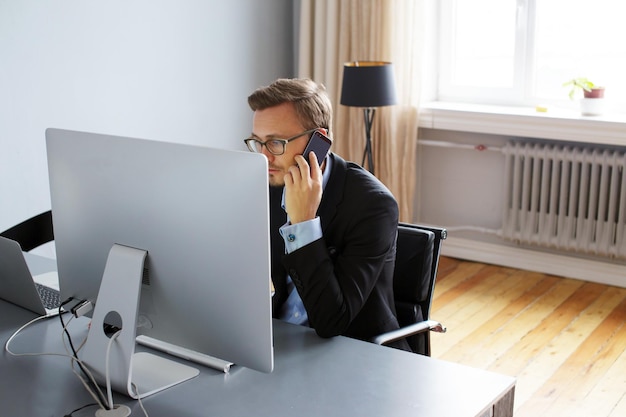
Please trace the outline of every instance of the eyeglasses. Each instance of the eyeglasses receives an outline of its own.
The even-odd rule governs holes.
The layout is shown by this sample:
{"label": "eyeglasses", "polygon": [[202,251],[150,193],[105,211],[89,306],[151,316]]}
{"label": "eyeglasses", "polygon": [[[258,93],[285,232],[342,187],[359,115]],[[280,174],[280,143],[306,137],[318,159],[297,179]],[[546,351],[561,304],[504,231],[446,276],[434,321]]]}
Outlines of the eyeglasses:
{"label": "eyeglasses", "polygon": [[265,146],[269,153],[278,156],[284,154],[287,143],[288,143],[305,135],[312,133],[318,129],[316,128],[310,129],[291,137],[287,139],[271,139],[265,142],[259,140],[254,138],[248,138],[243,140],[246,145],[251,152],[260,153],[262,152],[262,148]]}

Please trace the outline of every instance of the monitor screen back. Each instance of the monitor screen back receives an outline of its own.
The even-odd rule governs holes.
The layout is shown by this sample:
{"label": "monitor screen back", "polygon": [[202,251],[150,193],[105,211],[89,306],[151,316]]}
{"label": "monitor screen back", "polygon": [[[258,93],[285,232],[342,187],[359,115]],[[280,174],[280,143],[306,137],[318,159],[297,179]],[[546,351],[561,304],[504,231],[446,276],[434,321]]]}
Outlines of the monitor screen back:
{"label": "monitor screen back", "polygon": [[273,365],[273,350],[270,281],[269,219],[267,170],[267,161],[262,155],[197,146],[48,128],[46,135],[54,232],[62,299],[96,300],[107,257],[113,243],[147,250],[147,278],[142,286],[137,334],[143,334],[265,372],[271,372]]}

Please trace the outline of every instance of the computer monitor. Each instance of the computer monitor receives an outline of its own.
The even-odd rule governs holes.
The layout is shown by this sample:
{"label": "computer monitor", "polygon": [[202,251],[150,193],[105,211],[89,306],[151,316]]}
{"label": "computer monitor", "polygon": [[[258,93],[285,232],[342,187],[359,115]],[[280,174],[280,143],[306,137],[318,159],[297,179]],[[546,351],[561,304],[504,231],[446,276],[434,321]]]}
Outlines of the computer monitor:
{"label": "computer monitor", "polygon": [[[191,145],[48,128],[46,134],[51,200],[59,279],[62,299],[91,300],[98,309],[101,282],[109,254],[114,246],[128,247],[146,251],[147,276],[141,285],[140,305],[137,315],[137,333],[142,334],[264,372],[273,370],[273,351],[270,278],[269,219],[267,161],[263,155]],[[111,285],[114,293],[107,296],[111,300],[130,291],[123,280]]]}

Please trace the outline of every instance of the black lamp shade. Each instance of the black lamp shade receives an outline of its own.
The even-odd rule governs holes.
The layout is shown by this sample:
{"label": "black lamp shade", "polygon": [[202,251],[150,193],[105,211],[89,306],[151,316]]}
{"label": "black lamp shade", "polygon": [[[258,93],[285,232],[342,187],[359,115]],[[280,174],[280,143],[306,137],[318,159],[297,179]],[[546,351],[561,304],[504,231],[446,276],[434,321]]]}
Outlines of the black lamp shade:
{"label": "black lamp shade", "polygon": [[356,61],[344,64],[343,80],[341,97],[340,102],[343,105],[357,107],[378,107],[396,104],[397,101],[393,68],[392,64],[388,62],[372,61]]}

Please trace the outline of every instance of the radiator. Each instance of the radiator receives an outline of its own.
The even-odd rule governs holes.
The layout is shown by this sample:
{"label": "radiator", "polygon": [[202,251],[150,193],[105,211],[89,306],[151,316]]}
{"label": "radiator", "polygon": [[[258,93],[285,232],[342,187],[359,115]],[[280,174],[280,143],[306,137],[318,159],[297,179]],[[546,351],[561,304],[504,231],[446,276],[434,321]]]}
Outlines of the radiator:
{"label": "radiator", "polygon": [[593,148],[589,147],[539,143],[528,143],[513,141],[504,146],[503,151],[505,158],[505,194],[502,234],[504,238],[522,245],[536,246],[615,259],[626,259],[626,177],[625,173],[626,155],[624,150]]}

